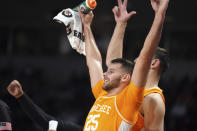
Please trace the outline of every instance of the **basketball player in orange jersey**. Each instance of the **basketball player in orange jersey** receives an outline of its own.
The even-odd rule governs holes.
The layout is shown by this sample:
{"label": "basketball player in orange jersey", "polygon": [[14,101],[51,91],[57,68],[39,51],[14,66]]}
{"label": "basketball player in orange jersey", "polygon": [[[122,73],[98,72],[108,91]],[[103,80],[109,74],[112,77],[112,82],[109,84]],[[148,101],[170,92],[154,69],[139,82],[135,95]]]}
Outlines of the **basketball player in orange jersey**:
{"label": "basketball player in orange jersey", "polygon": [[[154,21],[149,33],[144,43],[144,45],[136,62],[134,68],[132,63],[127,60],[121,59],[114,59],[109,63],[107,72],[103,73],[102,64],[102,59],[99,51],[97,47],[90,27],[93,17],[93,13],[91,12],[86,15],[82,14],[80,10],[78,10],[80,13],[83,25],[86,47],[86,55],[87,65],[89,69],[90,79],[93,93],[96,99],[96,100],[87,117],[86,122],[84,127],[84,131],[129,131],[133,126],[136,122],[138,117],[138,113],[143,100],[144,88],[146,83],[147,77],[152,59],[159,42],[162,30],[165,12],[169,3],[165,0],[160,0],[154,3],[156,13]],[[122,7],[125,11],[125,15],[129,18],[136,13],[134,12],[128,13],[126,10],[127,0],[125,0],[122,4],[121,0],[118,0],[118,5]],[[117,16],[121,16],[118,13]]]}
{"label": "basketball player in orange jersey", "polygon": [[[145,84],[144,99],[142,105],[139,112],[138,119],[136,123],[130,130],[131,131],[163,131],[164,129],[165,102],[164,97],[162,91],[158,86],[159,80],[162,73],[164,73],[168,66],[168,54],[166,50],[158,47],[153,57],[148,74],[146,85]],[[111,41],[108,48],[106,60],[107,66],[109,66],[111,61],[112,60],[116,58],[122,58],[123,46],[123,40],[126,26],[129,18],[126,12],[126,7],[121,5],[122,4],[119,4],[113,8],[114,18],[115,16],[116,26]],[[151,0],[152,7],[155,12],[155,20],[153,21],[157,21],[156,17],[159,15],[161,16],[161,24],[164,22],[165,14],[168,4],[168,0]],[[163,3],[165,6],[164,10],[161,8]],[[157,31],[161,33],[161,28]],[[158,34],[158,39],[159,41],[160,37]],[[150,31],[149,35],[152,32]]]}

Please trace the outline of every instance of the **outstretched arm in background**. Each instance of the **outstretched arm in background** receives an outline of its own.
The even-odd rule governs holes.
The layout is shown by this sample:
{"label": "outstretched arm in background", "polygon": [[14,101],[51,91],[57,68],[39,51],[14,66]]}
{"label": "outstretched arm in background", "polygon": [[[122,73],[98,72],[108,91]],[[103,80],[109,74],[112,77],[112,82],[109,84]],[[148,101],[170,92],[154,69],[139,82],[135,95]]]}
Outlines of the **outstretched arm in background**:
{"label": "outstretched arm in background", "polygon": [[115,20],[116,21],[116,25],[108,48],[107,52],[106,63],[106,64],[108,67],[111,61],[112,60],[118,58],[122,58],[123,46],[123,42],[125,31],[127,24],[127,22],[130,18],[131,17],[137,13],[134,11],[128,13],[126,8],[127,6],[127,0],[124,0],[123,4],[121,0],[118,0],[118,6],[115,6],[112,11],[113,11]]}
{"label": "outstretched arm in background", "polygon": [[133,73],[131,78],[136,87],[144,87],[146,82],[147,76],[150,66],[151,61],[159,42],[161,37],[163,25],[165,18],[166,11],[168,6],[169,0],[151,0],[151,4],[153,9],[155,12],[155,17],[151,28],[149,34],[148,34],[144,43],[144,45],[137,60],[136,61]]}
{"label": "outstretched arm in background", "polygon": [[[35,123],[39,125],[42,129],[46,131],[48,128],[48,122],[51,120],[56,120],[55,118],[47,114],[31,100],[23,91],[21,84],[16,80],[15,80],[11,82],[8,87],[8,92],[17,99],[17,100],[21,107],[31,120]],[[63,121],[58,121],[59,123],[58,130],[56,131],[62,131],[69,130],[76,131],[80,131],[82,130],[80,126],[76,125],[76,124]]]}
{"label": "outstretched arm in background", "polygon": [[102,58],[100,53],[98,49],[93,35],[91,29],[90,25],[91,27],[92,20],[94,16],[92,12],[89,12],[89,13],[85,15],[78,9],[78,10],[80,14],[83,25],[83,27],[85,38],[85,42],[86,58],[87,64],[89,71],[91,83],[91,87],[93,88],[96,83],[101,80],[103,80],[103,75],[102,62]]}
{"label": "outstretched arm in background", "polygon": [[0,131],[4,131],[4,130],[8,131],[12,131],[11,115],[10,109],[6,103],[0,99]]}
{"label": "outstretched arm in background", "polygon": [[11,82],[8,87],[8,92],[17,99],[21,107],[24,111],[29,117],[32,120],[45,130],[47,130],[48,126],[48,121],[52,119],[54,119],[54,118],[48,115],[41,109],[35,104],[33,102],[26,94],[24,94],[21,84],[16,80],[15,80]]}

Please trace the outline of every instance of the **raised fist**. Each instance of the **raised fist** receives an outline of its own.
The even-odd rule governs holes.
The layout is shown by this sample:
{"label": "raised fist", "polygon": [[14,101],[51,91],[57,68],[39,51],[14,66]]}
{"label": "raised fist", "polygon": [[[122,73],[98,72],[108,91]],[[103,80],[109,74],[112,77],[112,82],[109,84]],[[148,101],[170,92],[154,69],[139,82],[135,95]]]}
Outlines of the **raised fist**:
{"label": "raised fist", "polygon": [[80,15],[83,25],[84,26],[88,25],[89,26],[90,26],[94,17],[94,15],[92,11],[91,11],[87,14],[82,13],[81,9],[78,8],[78,11]]}
{"label": "raised fist", "polygon": [[22,87],[20,83],[16,80],[14,80],[9,84],[8,88],[7,88],[9,93],[16,98],[17,98],[21,97],[24,93],[22,89]]}

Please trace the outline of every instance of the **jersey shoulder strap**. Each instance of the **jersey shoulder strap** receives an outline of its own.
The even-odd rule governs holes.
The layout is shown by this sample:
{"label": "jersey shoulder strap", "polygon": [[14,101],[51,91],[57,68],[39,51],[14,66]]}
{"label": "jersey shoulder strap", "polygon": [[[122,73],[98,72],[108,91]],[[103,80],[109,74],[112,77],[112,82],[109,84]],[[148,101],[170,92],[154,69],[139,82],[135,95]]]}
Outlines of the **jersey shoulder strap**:
{"label": "jersey shoulder strap", "polygon": [[152,87],[154,88],[145,89],[144,93],[144,97],[152,93],[157,93],[161,95],[164,102],[165,104],[165,99],[163,93],[163,91],[158,87]]}

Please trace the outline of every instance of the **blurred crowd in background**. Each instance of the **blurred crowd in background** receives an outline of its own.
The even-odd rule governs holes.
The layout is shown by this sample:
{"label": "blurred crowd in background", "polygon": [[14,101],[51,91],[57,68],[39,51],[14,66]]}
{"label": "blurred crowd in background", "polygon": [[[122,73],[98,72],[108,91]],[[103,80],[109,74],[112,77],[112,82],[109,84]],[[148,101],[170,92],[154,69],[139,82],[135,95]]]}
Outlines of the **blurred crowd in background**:
{"label": "blurred crowd in background", "polygon": [[[56,0],[57,1],[36,0],[32,1],[19,0],[15,1],[1,1],[0,8],[0,98],[6,102],[10,107],[15,131],[41,131],[25,114],[19,106],[14,98],[10,96],[6,90],[7,86],[12,80],[16,79],[20,81],[26,93],[42,108],[48,113],[58,118],[74,122],[83,125],[88,112],[94,101],[91,91],[89,76],[86,64],[85,57],[75,52],[71,47],[67,39],[64,26],[54,22],[52,19],[58,12],[65,8],[71,8],[83,1],[75,0],[70,1]],[[197,1],[193,0],[189,2],[182,0],[171,0],[168,9],[161,42],[160,46],[166,48],[170,54],[170,68],[163,77],[159,85],[163,89],[166,101],[165,131],[180,131],[197,130],[196,118],[197,102],[197,72],[196,68],[197,64],[196,56],[197,48],[196,44],[197,40],[197,7]],[[142,47],[145,38],[151,25],[154,16],[150,5],[150,1],[145,1],[133,0],[128,2],[128,10],[134,10],[138,13],[128,23],[124,43],[124,57],[133,60],[137,57]],[[93,22],[92,29],[98,46],[103,56],[104,61],[106,52],[113,30],[115,23],[111,9],[116,5],[116,1],[109,0],[107,1],[101,1],[97,0],[98,5],[94,12],[95,17]],[[103,65],[106,70],[105,60]]]}

